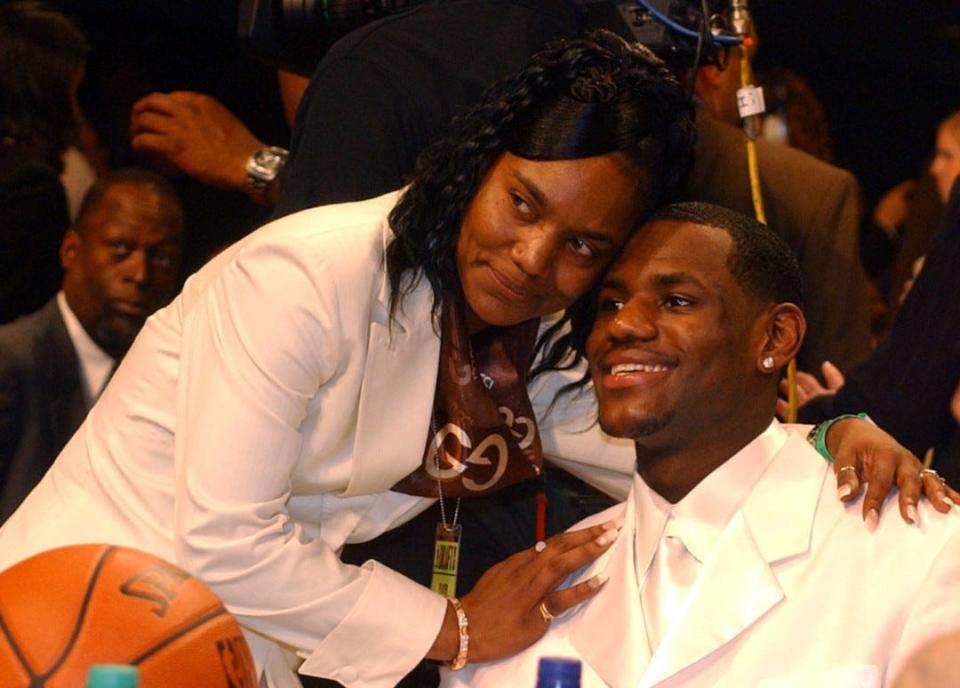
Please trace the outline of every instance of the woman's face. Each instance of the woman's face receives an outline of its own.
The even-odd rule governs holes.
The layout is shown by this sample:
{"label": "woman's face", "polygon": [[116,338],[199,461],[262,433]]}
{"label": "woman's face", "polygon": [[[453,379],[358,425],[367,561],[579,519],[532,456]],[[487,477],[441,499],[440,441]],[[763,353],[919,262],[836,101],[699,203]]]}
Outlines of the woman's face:
{"label": "woman's face", "polygon": [[505,152],[488,173],[466,211],[457,244],[457,268],[468,307],[468,318],[471,332],[489,325],[509,326],[565,309],[586,293],[629,236],[647,199],[649,187],[640,170],[622,154],[616,153],[576,160],[530,161]]}
{"label": "woman's face", "polygon": [[936,183],[941,200],[946,203],[953,184],[960,172],[960,142],[955,132],[949,131],[941,125],[938,134],[935,155],[930,167],[930,172]]}

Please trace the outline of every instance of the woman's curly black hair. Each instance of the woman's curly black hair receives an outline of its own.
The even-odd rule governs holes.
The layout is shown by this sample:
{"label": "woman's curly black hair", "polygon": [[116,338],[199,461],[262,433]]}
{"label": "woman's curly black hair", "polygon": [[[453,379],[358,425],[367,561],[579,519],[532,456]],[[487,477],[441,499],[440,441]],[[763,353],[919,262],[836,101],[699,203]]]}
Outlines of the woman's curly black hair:
{"label": "woman's curly black hair", "polygon": [[[402,307],[403,296],[414,289],[422,277],[428,280],[434,293],[434,319],[438,314],[442,294],[457,289],[456,247],[463,216],[488,171],[505,151],[532,160],[569,160],[619,152],[629,157],[643,174],[637,186],[650,192],[636,201],[643,205],[643,217],[673,195],[689,169],[694,133],[691,108],[682,87],[659,59],[642,46],[632,45],[608,31],[597,31],[582,39],[555,41],[533,56],[525,68],[487,91],[481,102],[456,121],[451,134],[423,151],[417,161],[412,181],[388,218],[396,238],[386,250],[386,265],[391,288],[391,313]],[[572,367],[576,362],[563,329],[567,316],[542,336],[538,351],[547,350],[533,374],[547,369]]]}

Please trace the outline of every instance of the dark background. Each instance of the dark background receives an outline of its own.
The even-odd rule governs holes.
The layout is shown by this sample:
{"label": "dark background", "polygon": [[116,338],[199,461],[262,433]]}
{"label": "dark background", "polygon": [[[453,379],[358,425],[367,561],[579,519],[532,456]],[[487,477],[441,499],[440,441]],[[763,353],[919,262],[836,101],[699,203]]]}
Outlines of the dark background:
{"label": "dark background", "polygon": [[861,182],[870,200],[900,180],[920,173],[933,147],[937,123],[960,106],[960,3],[955,0],[829,0],[817,2],[789,2],[785,0],[758,0],[749,3],[761,39],[760,64],[779,64],[803,74],[825,106],[840,165],[853,171]]}
{"label": "dark background", "polygon": [[[869,202],[898,181],[920,173],[932,148],[937,121],[960,107],[960,4],[954,0],[824,0],[816,2],[790,2],[786,0],[755,0],[749,4],[762,40],[758,66],[783,65],[805,76],[826,108],[839,163],[859,176]],[[115,164],[126,161],[126,106],[149,90],[189,89],[210,93],[228,105],[264,140],[282,144],[288,135],[281,114],[272,70],[256,61],[235,42],[237,0],[60,0],[57,4],[81,22],[93,46],[83,100],[114,152]]]}

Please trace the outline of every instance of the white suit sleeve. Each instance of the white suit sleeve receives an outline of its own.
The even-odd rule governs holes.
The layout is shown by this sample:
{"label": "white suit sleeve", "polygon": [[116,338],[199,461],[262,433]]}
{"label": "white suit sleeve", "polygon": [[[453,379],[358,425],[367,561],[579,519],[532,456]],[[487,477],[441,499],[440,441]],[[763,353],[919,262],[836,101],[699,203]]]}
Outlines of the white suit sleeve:
{"label": "white suit sleeve", "polygon": [[195,301],[184,317],[175,451],[176,471],[175,547],[179,563],[210,586],[242,624],[309,659],[303,668],[353,686],[392,686],[427,653],[441,625],[446,606],[444,598],[372,561],[362,567],[346,566],[322,539],[308,537],[286,511],[292,476],[301,448],[300,426],[319,388],[334,379],[352,344],[341,334],[337,286],[318,259],[300,248],[263,244],[246,247]]}
{"label": "white suit sleeve", "polygon": [[[887,675],[888,681],[898,676],[910,659],[928,643],[948,634],[960,632],[960,534],[955,534],[947,540],[936,557],[925,579],[919,587],[920,594],[915,597],[898,643],[891,654]],[[951,514],[947,518],[957,519],[957,515]],[[930,518],[944,518],[938,514]],[[883,604],[882,600],[878,600],[876,604]]]}

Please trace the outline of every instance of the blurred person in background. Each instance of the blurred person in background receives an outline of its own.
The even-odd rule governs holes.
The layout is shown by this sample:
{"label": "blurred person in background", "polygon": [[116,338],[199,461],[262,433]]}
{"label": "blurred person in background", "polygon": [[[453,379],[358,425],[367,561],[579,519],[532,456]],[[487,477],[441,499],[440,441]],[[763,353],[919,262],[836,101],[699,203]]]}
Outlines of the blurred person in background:
{"label": "blurred person in background", "polygon": [[946,204],[955,181],[960,174],[960,112],[956,112],[942,122],[938,130],[934,157],[929,169],[931,175],[934,179],[941,201]]}
{"label": "blurred person in background", "polygon": [[[287,151],[281,146],[269,145],[257,137],[240,118],[214,97],[193,91],[174,91],[169,93],[155,92],[145,96],[132,105],[130,128],[132,149],[149,160],[189,176],[204,184],[221,189],[244,193],[257,203],[272,207],[276,202],[280,186],[280,173],[286,161]],[[292,126],[298,103],[307,84],[307,78],[279,69],[276,76],[288,125]]]}
{"label": "blurred person in background", "polygon": [[890,266],[885,291],[892,310],[896,311],[904,299],[917,269],[917,261],[924,256],[930,243],[939,230],[950,190],[960,170],[960,112],[955,112],[939,123],[933,153],[924,175],[917,178],[905,180],[886,192],[877,203],[872,215],[873,223],[885,235]]}
{"label": "blurred person in background", "polygon": [[[932,467],[952,483],[960,479],[960,433],[958,429],[960,372],[960,271],[960,182],[955,181],[940,232],[931,243],[929,252],[892,325],[891,331],[870,357],[844,374],[844,368],[827,362],[822,366],[823,382],[814,375],[803,371],[797,374],[801,421],[812,422],[846,412],[864,412],[919,456],[933,449]],[[782,399],[778,411],[782,418],[787,409]]]}
{"label": "blurred person in background", "polygon": [[60,262],[65,272],[61,291],[38,310],[0,327],[0,524],[11,514],[43,475],[84,418],[148,316],[172,299],[179,267],[183,216],[178,198],[164,178],[144,170],[122,169],[100,178],[86,195],[74,226],[65,233],[60,248]]}
{"label": "blurred person in background", "polygon": [[[870,350],[870,325],[867,276],[860,261],[861,190],[852,174],[796,148],[777,142],[760,139],[756,143],[760,187],[768,225],[788,242],[801,264],[806,291],[807,334],[797,360],[802,367],[817,368],[825,359],[851,366],[868,355]],[[746,136],[741,128],[736,93],[740,85],[741,58],[738,51],[731,50],[724,69],[710,63],[697,70],[695,86],[698,140],[685,199],[728,207],[748,216],[755,216],[746,151]]]}
{"label": "blurred person in background", "polygon": [[0,276],[0,324],[34,311],[56,293],[62,277],[57,257],[60,241],[70,221],[67,196],[59,175],[64,171],[63,156],[76,138],[80,118],[77,92],[83,76],[88,47],[83,34],[68,18],[39,2],[26,0],[0,6]]}

